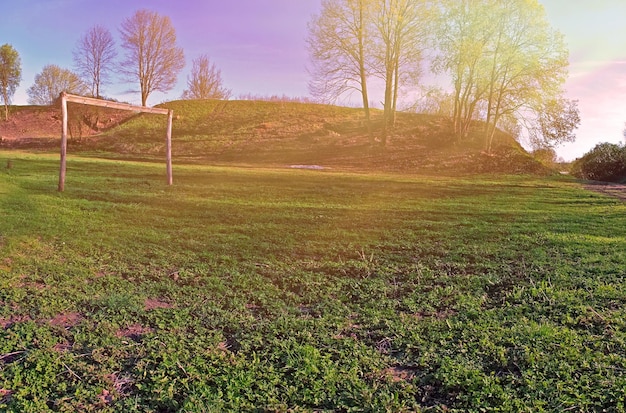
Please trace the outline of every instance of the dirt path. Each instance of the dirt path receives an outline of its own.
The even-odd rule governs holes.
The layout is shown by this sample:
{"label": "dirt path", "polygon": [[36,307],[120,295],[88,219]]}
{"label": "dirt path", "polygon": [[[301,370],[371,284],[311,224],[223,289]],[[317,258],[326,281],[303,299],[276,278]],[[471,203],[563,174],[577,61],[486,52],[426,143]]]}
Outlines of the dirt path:
{"label": "dirt path", "polygon": [[622,184],[604,183],[599,183],[595,184],[590,184],[583,186],[588,190],[600,193],[614,197],[619,199],[624,202],[626,202],[626,185]]}

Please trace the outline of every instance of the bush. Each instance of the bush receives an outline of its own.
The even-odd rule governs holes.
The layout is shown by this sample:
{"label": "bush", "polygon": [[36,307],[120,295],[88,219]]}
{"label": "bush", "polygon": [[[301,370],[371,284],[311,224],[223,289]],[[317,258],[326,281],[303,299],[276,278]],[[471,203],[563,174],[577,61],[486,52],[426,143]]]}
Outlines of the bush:
{"label": "bush", "polygon": [[557,156],[556,152],[553,148],[549,147],[543,147],[539,148],[535,148],[531,153],[532,157],[537,160],[543,164],[549,167],[554,167],[557,161]]}
{"label": "bush", "polygon": [[575,161],[572,167],[572,175],[580,178],[601,181],[618,182],[622,181],[626,176],[626,147],[615,144],[606,143],[599,144],[581,158]]}

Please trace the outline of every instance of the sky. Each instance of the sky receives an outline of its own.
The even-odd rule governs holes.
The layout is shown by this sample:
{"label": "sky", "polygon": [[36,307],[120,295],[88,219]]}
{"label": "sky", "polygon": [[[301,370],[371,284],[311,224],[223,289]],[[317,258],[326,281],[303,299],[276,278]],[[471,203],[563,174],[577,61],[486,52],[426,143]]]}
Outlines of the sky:
{"label": "sky", "polygon": [[[145,8],[170,17],[177,34],[179,47],[184,48],[187,66],[179,76],[177,86],[167,93],[154,92],[148,99],[148,106],[179,98],[185,88],[192,60],[202,54],[207,54],[221,71],[224,86],[232,90],[234,99],[243,95],[308,97],[308,57],[306,49],[307,25],[314,13],[319,13],[321,0],[33,0],[0,0],[3,4],[0,16],[0,44],[9,43],[19,52],[22,62],[22,81],[12,101],[18,105],[27,104],[27,90],[34,82],[35,75],[47,64],[55,64],[68,69],[73,69],[72,51],[80,37],[94,25],[102,25],[110,30],[119,46],[119,25],[137,10]],[[626,120],[626,26],[623,22],[626,11],[626,0],[542,0],[548,19],[552,27],[562,32],[570,50],[570,76],[565,86],[567,98],[578,100],[582,122],[576,133],[576,143],[560,145],[556,152],[567,161],[581,156],[600,142],[624,142],[623,132]],[[104,87],[104,95],[135,104],[141,103],[139,93],[129,93],[136,85],[118,82]],[[118,46],[120,57],[124,52]]]}

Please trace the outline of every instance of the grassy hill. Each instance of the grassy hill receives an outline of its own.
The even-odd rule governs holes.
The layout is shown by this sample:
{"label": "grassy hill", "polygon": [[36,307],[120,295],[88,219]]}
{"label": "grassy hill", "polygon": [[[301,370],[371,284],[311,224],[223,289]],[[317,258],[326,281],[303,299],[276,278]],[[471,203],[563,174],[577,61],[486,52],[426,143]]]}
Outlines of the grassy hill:
{"label": "grassy hill", "polygon": [[[203,101],[174,101],[159,106],[174,109],[173,144],[174,163],[239,164],[270,166],[310,165],[343,170],[368,170],[447,174],[484,173],[546,173],[547,169],[534,160],[507,133],[497,133],[495,154],[489,155],[482,153],[481,125],[476,125],[472,134],[460,144],[452,141],[452,125],[449,119],[441,116],[399,113],[395,130],[384,147],[379,144],[371,144],[362,110],[326,105],[285,102],[207,100]],[[108,121],[110,125],[103,127],[104,132],[94,135],[95,131],[89,129],[81,135],[81,139],[70,139],[70,152],[120,159],[155,159],[164,157],[166,118],[158,115],[136,115],[126,119],[106,113],[99,116],[99,121]],[[373,111],[373,136],[379,138],[381,134],[381,112]],[[56,119],[50,136],[58,135],[59,123]],[[52,149],[57,143],[49,141],[48,146]],[[20,145],[29,145],[21,140]]]}

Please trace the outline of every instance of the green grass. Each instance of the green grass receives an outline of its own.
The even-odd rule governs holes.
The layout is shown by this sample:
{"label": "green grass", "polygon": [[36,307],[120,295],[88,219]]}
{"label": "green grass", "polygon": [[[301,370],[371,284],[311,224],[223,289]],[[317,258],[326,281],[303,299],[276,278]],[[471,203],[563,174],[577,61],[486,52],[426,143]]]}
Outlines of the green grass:
{"label": "green grass", "polygon": [[[305,411],[392,411],[624,412],[626,395],[626,327],[625,322],[626,206],[614,199],[583,190],[578,183],[562,178],[476,176],[453,178],[374,173],[354,174],[336,172],[174,165],[174,186],[167,188],[162,164],[119,162],[70,156],[65,193],[56,193],[58,157],[0,151],[0,410],[9,412],[84,411],[134,412]],[[10,157],[13,169],[3,168]]]}
{"label": "green grass", "polygon": [[[259,161],[284,163],[286,158],[307,158],[338,138],[338,134],[331,129],[351,128],[362,134],[365,130],[362,111],[358,109],[316,104],[252,101],[193,100],[169,102],[161,106],[173,110],[175,115],[173,128],[174,142],[173,149],[175,158],[190,161],[220,160],[224,161],[255,162]],[[164,136],[166,128],[166,117],[157,115],[140,115],[131,118],[117,127],[110,130],[95,143],[88,141],[78,146],[77,150],[96,150],[117,156],[123,155],[136,157],[161,156],[164,151]]]}

